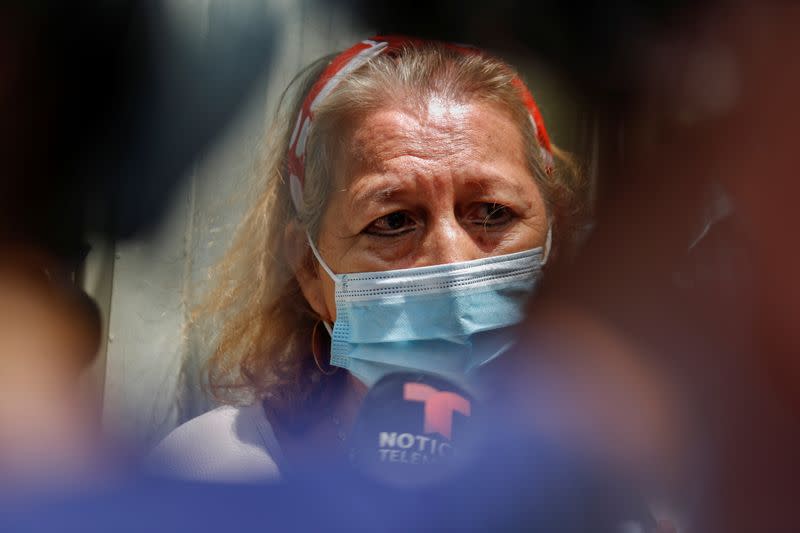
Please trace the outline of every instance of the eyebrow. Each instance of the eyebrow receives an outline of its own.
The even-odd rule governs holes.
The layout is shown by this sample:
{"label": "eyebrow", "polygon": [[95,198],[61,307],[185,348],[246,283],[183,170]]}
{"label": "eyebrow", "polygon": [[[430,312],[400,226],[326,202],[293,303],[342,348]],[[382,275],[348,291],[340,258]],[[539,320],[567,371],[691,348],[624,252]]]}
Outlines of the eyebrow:
{"label": "eyebrow", "polygon": [[499,188],[509,189],[515,194],[520,197],[525,196],[525,189],[515,180],[510,179],[503,174],[488,172],[482,172],[479,174],[470,176],[464,180],[464,185],[476,185],[482,190],[495,190]]}
{"label": "eyebrow", "polygon": [[381,183],[364,187],[362,191],[357,191],[350,201],[351,208],[364,208],[370,204],[385,202],[403,190],[402,178],[395,176],[382,176]]}
{"label": "eyebrow", "polygon": [[[351,207],[356,210],[363,209],[372,204],[385,202],[405,191],[408,179],[413,182],[413,178],[406,178],[392,174],[385,174],[380,176],[380,183],[364,186],[362,190],[356,192],[349,202]],[[526,197],[525,190],[517,181],[509,178],[504,174],[495,172],[486,168],[475,168],[467,177],[463,179],[463,183],[468,186],[476,186],[482,191],[488,192],[505,189],[518,197]]]}

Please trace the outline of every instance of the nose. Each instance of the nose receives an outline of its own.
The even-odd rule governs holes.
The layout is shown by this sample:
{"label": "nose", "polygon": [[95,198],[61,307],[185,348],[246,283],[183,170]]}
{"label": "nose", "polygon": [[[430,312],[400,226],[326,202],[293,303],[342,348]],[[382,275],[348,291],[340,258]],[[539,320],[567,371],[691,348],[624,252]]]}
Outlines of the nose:
{"label": "nose", "polygon": [[430,225],[426,237],[425,256],[425,265],[431,265],[444,264],[477,259],[485,255],[473,238],[469,231],[452,215],[435,219]]}

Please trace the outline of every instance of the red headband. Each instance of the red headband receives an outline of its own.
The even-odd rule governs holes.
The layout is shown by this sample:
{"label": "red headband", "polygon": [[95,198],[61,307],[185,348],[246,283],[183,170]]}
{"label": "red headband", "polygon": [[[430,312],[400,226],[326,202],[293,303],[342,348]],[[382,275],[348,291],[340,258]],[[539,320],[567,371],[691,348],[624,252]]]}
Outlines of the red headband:
{"label": "red headband", "polygon": [[[287,156],[291,197],[295,207],[299,212],[302,204],[305,171],[306,143],[316,109],[346,76],[385,51],[396,51],[409,44],[423,44],[425,40],[406,37],[392,36],[376,36],[360,42],[336,56],[326,68],[312,87],[303,102],[291,137]],[[552,166],[552,146],[540,112],[530,91],[519,77],[515,76],[512,83],[520,92],[523,103],[530,114],[532,124],[538,141],[541,146],[549,170]],[[464,54],[478,54],[483,53],[476,48],[465,45],[445,43],[445,46]]]}

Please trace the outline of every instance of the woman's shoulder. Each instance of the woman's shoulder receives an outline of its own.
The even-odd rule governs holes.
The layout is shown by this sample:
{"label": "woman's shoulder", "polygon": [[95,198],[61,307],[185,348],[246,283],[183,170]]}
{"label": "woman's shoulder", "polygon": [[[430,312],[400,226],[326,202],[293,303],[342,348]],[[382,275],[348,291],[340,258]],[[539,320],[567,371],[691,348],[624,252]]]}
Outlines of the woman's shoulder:
{"label": "woman's shoulder", "polygon": [[222,406],[190,420],[173,431],[151,452],[146,461],[146,470],[157,475],[188,480],[220,482],[253,482],[277,480],[280,476],[280,450],[277,440],[260,404],[242,407]]}

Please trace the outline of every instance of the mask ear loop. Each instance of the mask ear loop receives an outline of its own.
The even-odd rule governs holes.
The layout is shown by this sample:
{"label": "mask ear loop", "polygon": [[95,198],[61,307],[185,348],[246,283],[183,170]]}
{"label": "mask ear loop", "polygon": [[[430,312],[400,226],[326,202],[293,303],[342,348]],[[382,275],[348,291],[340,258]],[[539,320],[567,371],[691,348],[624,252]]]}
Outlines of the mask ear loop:
{"label": "mask ear loop", "polygon": [[[307,229],[306,231],[307,241],[316,259],[328,276],[333,280],[335,284],[338,284],[338,277],[330,268],[324,260],[315,245]],[[333,326],[324,320],[320,320],[325,328],[328,332],[332,340],[333,336]]]}
{"label": "mask ear loop", "polygon": [[546,240],[544,247],[544,253],[543,264],[547,263],[550,253],[552,245],[552,223],[550,223],[548,229]]}
{"label": "mask ear loop", "polygon": [[306,231],[307,240],[312,251],[316,259],[321,266],[334,283],[338,283],[338,277],[330,268],[321,256],[312,239],[307,229]]}

